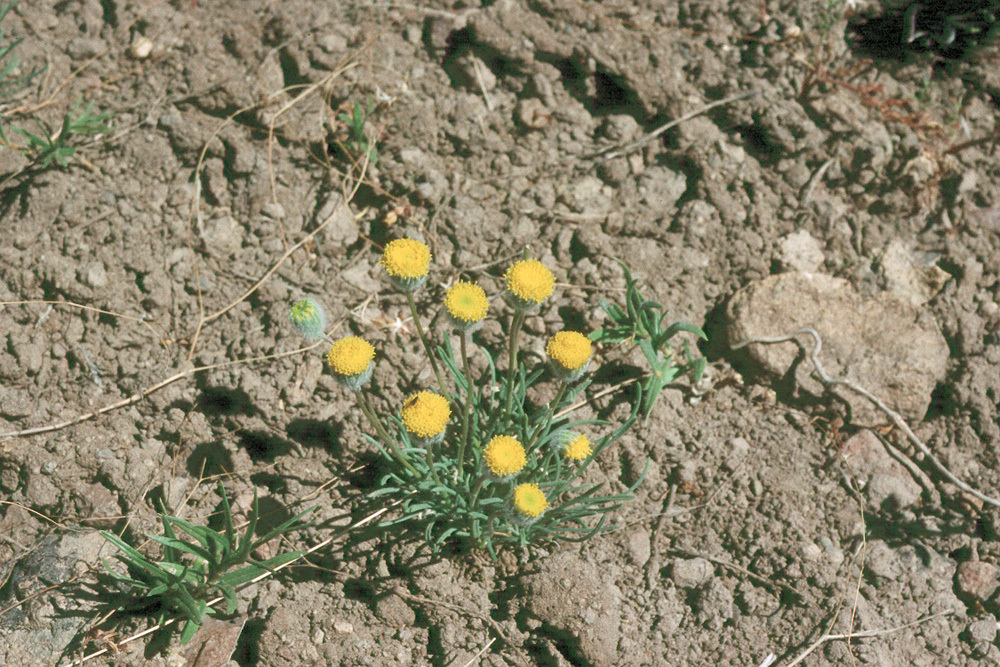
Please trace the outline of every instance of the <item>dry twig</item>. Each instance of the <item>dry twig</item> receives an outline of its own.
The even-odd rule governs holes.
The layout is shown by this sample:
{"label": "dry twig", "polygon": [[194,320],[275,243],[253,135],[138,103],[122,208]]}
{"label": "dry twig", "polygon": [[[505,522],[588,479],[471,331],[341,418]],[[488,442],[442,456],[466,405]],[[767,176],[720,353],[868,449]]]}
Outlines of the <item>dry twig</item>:
{"label": "dry twig", "polygon": [[[799,664],[809,655],[826,642],[836,640],[850,640],[858,638],[867,638],[881,636],[898,632],[902,630],[922,624],[935,618],[952,615],[952,609],[921,617],[912,622],[890,628],[875,630],[837,634],[830,633],[829,629],[796,658],[783,667],[794,667]],[[832,618],[836,619],[836,613]],[[829,627],[832,628],[832,622]]]}
{"label": "dry twig", "polygon": [[958,478],[935,456],[930,448],[918,438],[901,416],[876,396],[851,380],[842,378],[833,378],[828,375],[818,357],[822,347],[822,339],[816,330],[807,327],[781,336],[752,338],[741,342],[731,347],[734,351],[752,344],[773,344],[793,340],[801,334],[808,334],[814,339],[815,346],[809,353],[809,358],[815,369],[818,378],[828,390],[832,391],[838,386],[843,386],[867,399],[886,415],[894,425],[902,431],[910,442],[929,460],[942,476],[962,490],[982,501],[996,507],[1000,507],[1000,500],[981,493]]}
{"label": "dry twig", "polygon": [[638,139],[623,145],[615,147],[609,147],[582,157],[587,160],[595,159],[600,163],[630,153],[652,141],[676,125],[707,112],[714,108],[757,95],[759,91],[752,90],[727,97],[708,104],[667,123]]}

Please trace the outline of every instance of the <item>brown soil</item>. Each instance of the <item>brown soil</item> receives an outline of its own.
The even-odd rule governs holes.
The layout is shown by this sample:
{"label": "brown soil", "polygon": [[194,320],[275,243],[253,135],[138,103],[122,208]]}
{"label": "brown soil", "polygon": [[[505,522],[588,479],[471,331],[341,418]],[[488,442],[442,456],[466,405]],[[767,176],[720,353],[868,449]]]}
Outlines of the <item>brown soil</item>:
{"label": "brown soil", "polygon": [[[459,274],[477,279],[494,295],[505,264],[527,247],[557,274],[557,294],[527,328],[535,338],[568,324],[600,326],[599,300],[622,298],[622,257],[650,296],[711,334],[709,374],[697,392],[682,382],[666,389],[649,419],[600,460],[596,476],[617,492],[650,462],[636,499],[613,514],[619,531],[494,562],[469,553],[419,559],[375,528],[339,537],[304,563],[244,591],[235,621],[203,629],[199,645],[236,646],[230,665],[668,665],[758,667],[772,652],[786,666],[831,632],[801,665],[997,665],[998,509],[958,492],[882,418],[873,427],[916,465],[863,470],[873,440],[830,395],[771,382],[751,357],[731,356],[723,336],[728,301],[742,286],[790,269],[842,277],[865,299],[896,290],[885,251],[898,246],[944,278],[904,294],[920,323],[943,333],[949,355],[941,373],[912,391],[908,405],[929,406],[909,422],[954,475],[990,496],[1000,494],[1000,208],[994,129],[1000,92],[994,49],[952,66],[862,61],[845,42],[847,3],[584,1],[387,3],[233,0],[150,2],[23,0],[2,23],[25,67],[49,65],[43,75],[1,107],[2,123],[35,131],[31,116],[56,126],[78,98],[114,115],[112,133],[86,140],[64,168],[32,170],[16,150],[0,152],[0,302],[0,664],[68,664],[79,655],[115,646],[91,665],[226,665],[193,654],[171,634],[121,641],[149,624],[147,615],[118,616],[115,636],[92,632],[97,606],[86,597],[87,568],[114,554],[95,529],[121,530],[136,542],[158,531],[156,500],[188,518],[204,518],[217,507],[219,478],[243,517],[255,492],[279,515],[315,504],[315,524],[296,538],[308,547],[338,533],[355,511],[372,451],[363,419],[323,365],[321,346],[306,350],[286,322],[287,307],[308,295],[326,304],[335,336],[350,330],[378,343],[377,381],[390,401],[432,378],[406,319],[406,302],[385,283],[378,261],[381,244],[406,234],[427,240],[435,256],[431,286],[420,295],[428,310]],[[370,100],[378,157],[345,209],[339,206],[354,184],[348,131],[338,115]],[[746,93],[677,124],[654,140],[612,159],[594,156],[714,102]],[[786,242],[799,231],[815,240],[815,262]]]}

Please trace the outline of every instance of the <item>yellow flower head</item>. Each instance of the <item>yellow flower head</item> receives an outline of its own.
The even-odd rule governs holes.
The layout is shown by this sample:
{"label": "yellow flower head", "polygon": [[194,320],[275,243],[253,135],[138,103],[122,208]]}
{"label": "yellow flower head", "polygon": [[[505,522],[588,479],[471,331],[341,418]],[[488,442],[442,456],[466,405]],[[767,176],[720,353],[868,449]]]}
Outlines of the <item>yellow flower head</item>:
{"label": "yellow flower head", "polygon": [[450,409],[447,399],[437,394],[426,391],[421,391],[407,398],[403,405],[401,413],[403,423],[409,433],[423,439],[430,439],[443,434],[450,416]]}
{"label": "yellow flower head", "polygon": [[485,292],[479,285],[466,282],[458,282],[447,291],[445,299],[445,305],[448,313],[457,324],[470,324],[477,323],[485,318],[488,310],[488,302]]}
{"label": "yellow flower head", "polygon": [[518,513],[530,519],[534,519],[540,516],[545,510],[549,504],[544,494],[537,484],[525,483],[517,486],[514,491],[513,498],[514,506]]}
{"label": "yellow flower head", "polygon": [[422,278],[427,275],[431,256],[428,246],[419,241],[407,238],[393,240],[387,244],[381,259],[381,263],[391,278],[406,280],[413,280]]}
{"label": "yellow flower head", "polygon": [[591,443],[586,435],[580,434],[573,440],[567,443],[563,451],[563,456],[568,459],[575,461],[581,461],[587,458],[592,452]]}
{"label": "yellow flower head", "polygon": [[592,356],[592,345],[590,340],[585,336],[579,333],[570,331],[561,331],[551,337],[546,347],[546,352],[552,361],[559,369],[572,372],[584,367]]}
{"label": "yellow flower head", "polygon": [[369,369],[374,358],[375,352],[374,347],[366,341],[353,335],[339,340],[332,345],[328,354],[327,359],[335,374],[348,377],[361,375]]}
{"label": "yellow flower head", "polygon": [[513,297],[514,305],[524,308],[534,307],[538,305],[552,294],[554,286],[554,277],[550,270],[537,260],[525,260],[514,263],[504,275],[509,296]]}
{"label": "yellow flower head", "polygon": [[526,453],[521,443],[515,438],[504,435],[500,435],[492,438],[484,449],[484,459],[490,471],[498,477],[507,477],[515,475],[526,466]]}

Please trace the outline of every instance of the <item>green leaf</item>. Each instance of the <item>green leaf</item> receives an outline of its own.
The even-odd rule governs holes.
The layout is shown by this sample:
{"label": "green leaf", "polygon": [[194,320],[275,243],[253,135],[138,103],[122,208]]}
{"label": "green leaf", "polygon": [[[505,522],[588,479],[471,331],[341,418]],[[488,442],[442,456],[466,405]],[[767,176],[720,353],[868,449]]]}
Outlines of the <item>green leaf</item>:
{"label": "green leaf", "polygon": [[189,618],[184,624],[180,640],[182,644],[187,644],[193,637],[200,627],[200,623],[197,623]]}
{"label": "green leaf", "polygon": [[637,344],[647,360],[654,374],[658,376],[662,374],[662,363],[657,352],[649,339],[642,339],[636,342]]}
{"label": "green leaf", "polygon": [[702,357],[694,360],[691,365],[692,379],[693,384],[697,384],[703,376],[707,363],[706,358]]}
{"label": "green leaf", "polygon": [[[189,553],[207,561],[212,558],[208,550],[181,540],[158,536],[150,536],[150,539],[163,545],[167,548],[184,552]],[[176,560],[175,557],[170,560]]]}
{"label": "green leaf", "polygon": [[691,333],[707,341],[707,336],[702,329],[692,324],[680,321],[677,321],[670,325],[664,333],[667,339],[673,337],[676,333],[683,332]]}
{"label": "green leaf", "polygon": [[661,376],[651,375],[645,384],[645,392],[642,405],[641,413],[644,419],[647,419],[651,411],[653,405],[658,395],[663,387],[663,381]]}

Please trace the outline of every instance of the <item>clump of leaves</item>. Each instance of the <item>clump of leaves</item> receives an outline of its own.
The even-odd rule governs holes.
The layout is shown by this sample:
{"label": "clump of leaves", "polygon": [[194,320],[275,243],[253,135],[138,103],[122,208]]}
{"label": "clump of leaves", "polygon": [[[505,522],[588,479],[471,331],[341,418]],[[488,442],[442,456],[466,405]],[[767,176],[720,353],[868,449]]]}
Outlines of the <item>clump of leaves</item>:
{"label": "clump of leaves", "polygon": [[695,358],[686,339],[679,355],[668,342],[678,333],[687,332],[707,340],[706,334],[697,326],[681,321],[677,321],[663,328],[667,316],[661,304],[644,298],[638,289],[637,284],[625,264],[619,261],[623,269],[626,282],[626,295],[624,307],[601,299],[600,305],[610,320],[610,324],[591,333],[590,338],[597,342],[616,344],[626,342],[637,344],[650,365],[651,373],[643,380],[640,412],[646,419],[661,389],[683,373],[690,373],[693,383],[700,381],[706,366],[706,359],[702,357]]}
{"label": "clump of leaves", "polygon": [[90,136],[111,132],[112,128],[106,123],[112,116],[106,113],[94,113],[90,104],[78,113],[79,104],[74,107],[73,111],[65,114],[60,129],[55,132],[44,122],[36,118],[34,120],[41,134],[35,134],[20,128],[14,129],[28,140],[26,151],[35,166],[42,169],[48,168],[54,160],[60,166],[65,167],[68,159],[78,150],[74,140],[79,137]]}
{"label": "clump of leaves", "polygon": [[348,134],[344,146],[346,151],[359,159],[367,158],[372,165],[376,165],[378,161],[377,149],[374,140],[370,140],[369,136],[365,129],[366,125],[376,106],[374,98],[370,96],[363,107],[359,100],[354,100],[353,113],[349,114],[345,112],[338,114],[337,118],[346,126]]}
{"label": "clump of leaves", "polygon": [[[210,604],[215,597],[225,599],[224,613],[228,615],[235,612],[237,605],[237,591],[262,575],[298,558],[303,552],[291,551],[260,562],[252,558],[250,553],[271,540],[305,525],[301,520],[311,510],[307,510],[291,518],[259,537],[254,536],[260,516],[258,500],[255,496],[246,529],[241,536],[236,534],[230,506],[224,488],[220,485],[224,533],[160,512],[164,534],[149,538],[162,545],[162,559],[155,560],[139,551],[114,534],[102,530],[101,535],[123,552],[115,557],[126,565],[127,573],[121,574],[105,563],[105,568],[138,604],[159,603],[160,615],[156,622],[162,624],[169,614],[179,614],[185,619],[180,635],[183,643],[188,642],[201,625],[206,615],[216,615],[222,612]],[[193,539],[183,539],[179,534]]]}

